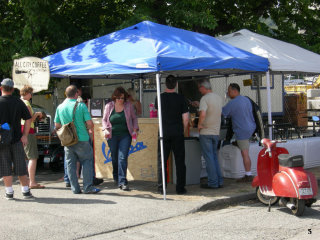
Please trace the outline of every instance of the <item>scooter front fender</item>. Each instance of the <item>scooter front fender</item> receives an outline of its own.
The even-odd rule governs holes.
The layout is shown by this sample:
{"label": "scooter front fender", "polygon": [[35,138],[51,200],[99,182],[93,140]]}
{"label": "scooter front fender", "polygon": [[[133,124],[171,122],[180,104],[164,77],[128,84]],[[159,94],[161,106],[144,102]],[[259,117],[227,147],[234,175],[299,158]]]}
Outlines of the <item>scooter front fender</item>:
{"label": "scooter front fender", "polygon": [[255,176],[252,182],[252,187],[258,187],[260,182],[259,181],[259,177],[257,176]]}
{"label": "scooter front fender", "polygon": [[298,190],[290,176],[284,172],[279,172],[275,174],[273,179],[272,186],[273,191],[276,196],[282,197],[299,198],[299,194]]}

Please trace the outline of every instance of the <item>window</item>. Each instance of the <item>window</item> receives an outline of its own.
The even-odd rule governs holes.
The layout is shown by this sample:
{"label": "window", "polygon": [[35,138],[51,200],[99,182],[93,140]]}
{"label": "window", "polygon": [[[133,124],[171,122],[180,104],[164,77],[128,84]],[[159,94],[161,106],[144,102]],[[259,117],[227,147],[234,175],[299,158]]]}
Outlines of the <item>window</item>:
{"label": "window", "polygon": [[[143,89],[146,90],[156,90],[156,79],[154,78],[145,78],[147,79],[143,79]],[[133,83],[135,84],[134,88],[136,89],[139,89],[140,85],[140,81],[138,80],[137,80]]]}
{"label": "window", "polygon": [[[266,74],[254,74],[251,76],[252,80],[252,84],[251,88],[254,89],[258,88],[256,87],[259,86],[260,86],[261,89],[266,88],[267,88],[267,79]],[[270,88],[274,88],[274,77],[271,73],[270,78]]]}

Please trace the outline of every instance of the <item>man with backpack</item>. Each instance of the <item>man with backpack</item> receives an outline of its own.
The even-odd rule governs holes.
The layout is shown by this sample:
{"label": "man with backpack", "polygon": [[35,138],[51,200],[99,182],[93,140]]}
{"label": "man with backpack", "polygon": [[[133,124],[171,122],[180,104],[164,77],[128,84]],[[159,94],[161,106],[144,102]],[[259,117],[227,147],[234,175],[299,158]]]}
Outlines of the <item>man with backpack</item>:
{"label": "man with backpack", "polygon": [[244,166],[245,170],[245,176],[237,180],[237,182],[252,182],[253,178],[251,171],[251,160],[249,154],[249,140],[252,135],[256,130],[256,125],[255,120],[253,114],[252,104],[250,99],[244,96],[240,95],[240,86],[235,83],[231,83],[228,88],[228,96],[232,99],[222,109],[222,114],[226,117],[231,117],[233,131],[236,137],[237,142],[237,146],[240,148]]}
{"label": "man with backpack", "polygon": [[[34,198],[29,189],[29,181],[27,175],[27,168],[25,158],[24,146],[28,143],[28,138],[27,140],[31,122],[31,116],[28,109],[21,99],[12,96],[14,89],[14,83],[11,79],[7,78],[2,80],[1,87],[2,96],[0,98],[0,125],[3,130],[5,125],[7,130],[11,132],[7,134],[2,133],[0,136],[0,178],[3,178],[5,189],[5,197],[8,201],[14,199],[14,192],[12,187],[13,177],[13,171],[18,177],[20,182],[23,199],[32,199]],[[23,133],[21,131],[21,119],[25,120]],[[12,166],[14,167],[14,172],[12,167]]]}

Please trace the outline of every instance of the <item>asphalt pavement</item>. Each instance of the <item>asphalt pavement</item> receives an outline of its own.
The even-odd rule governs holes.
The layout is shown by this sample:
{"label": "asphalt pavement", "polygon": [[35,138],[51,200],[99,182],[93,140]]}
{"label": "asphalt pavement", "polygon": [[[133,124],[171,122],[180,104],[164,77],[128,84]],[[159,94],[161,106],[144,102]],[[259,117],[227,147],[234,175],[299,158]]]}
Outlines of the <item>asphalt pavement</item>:
{"label": "asphalt pavement", "polygon": [[[238,183],[233,179],[225,179],[224,188],[214,189],[203,189],[196,185],[190,185],[186,187],[189,192],[185,195],[176,195],[174,185],[168,184],[166,201],[156,190],[156,184],[152,182],[138,181],[129,181],[130,191],[123,191],[118,189],[111,180],[107,180],[99,186],[102,191],[97,194],[73,194],[70,189],[65,187],[65,183],[61,181],[62,173],[53,173],[49,171],[42,171],[36,176],[40,184],[46,185],[46,189],[33,189],[32,193],[36,198],[32,200],[23,200],[18,182],[14,184],[15,200],[9,201],[4,198],[4,188],[2,183],[0,187],[0,233],[0,239],[78,239],[96,236],[166,219],[196,212],[222,208],[229,205],[236,204],[255,198],[255,189],[251,187],[251,183]],[[309,169],[320,181],[320,167]]]}

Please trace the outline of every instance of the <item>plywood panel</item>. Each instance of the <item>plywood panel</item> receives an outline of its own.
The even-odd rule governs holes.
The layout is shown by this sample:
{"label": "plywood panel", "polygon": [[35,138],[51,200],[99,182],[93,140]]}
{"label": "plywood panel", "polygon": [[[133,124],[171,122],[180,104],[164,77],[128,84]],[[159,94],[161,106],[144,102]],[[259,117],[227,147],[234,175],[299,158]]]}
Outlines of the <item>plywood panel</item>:
{"label": "plywood panel", "polygon": [[[132,144],[129,153],[128,163],[127,180],[133,180],[157,181],[157,155],[158,147],[157,143],[158,139],[158,119],[146,119],[140,118],[138,120],[140,131],[136,143],[132,142]],[[96,176],[99,178],[112,178],[112,169],[111,156],[107,142],[104,138],[101,123],[101,119],[93,119],[94,123],[94,142],[95,160]]]}

